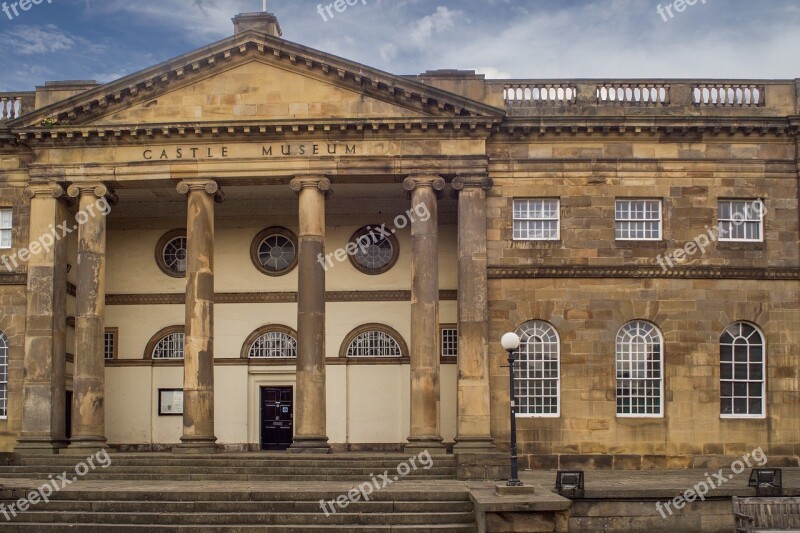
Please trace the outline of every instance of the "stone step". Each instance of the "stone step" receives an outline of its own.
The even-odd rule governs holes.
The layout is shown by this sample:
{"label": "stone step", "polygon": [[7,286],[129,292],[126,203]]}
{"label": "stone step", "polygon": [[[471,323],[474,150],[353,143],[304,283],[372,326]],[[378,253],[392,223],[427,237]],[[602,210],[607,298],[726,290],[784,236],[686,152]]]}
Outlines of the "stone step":
{"label": "stone step", "polygon": [[[237,455],[220,455],[206,454],[190,455],[168,454],[149,454],[131,455],[109,454],[112,463],[162,464],[216,464],[229,462],[301,464],[305,463],[318,464],[345,463],[396,464],[409,461],[414,455],[397,455],[393,456],[375,455],[360,456],[348,454],[337,455],[287,454],[277,455],[259,454]],[[51,464],[74,464],[84,459],[79,455],[74,456],[60,455],[47,456],[41,455],[22,455],[16,457],[20,463]],[[431,455],[432,460],[437,463],[456,465],[456,461],[453,455]]]}
{"label": "stone step", "polygon": [[[307,502],[318,504],[319,500],[329,501],[344,493],[353,485],[344,483],[339,487],[321,489],[317,488],[301,489],[288,487],[271,490],[233,490],[206,491],[184,490],[169,487],[162,491],[151,491],[116,489],[112,491],[96,490],[64,490],[53,493],[50,497],[51,501],[118,502],[135,502],[139,501],[160,502],[195,502],[199,505],[208,502]],[[381,502],[471,502],[468,491],[463,489],[439,487],[433,488],[405,488],[401,485],[395,485],[390,489],[378,491],[370,495],[370,503]],[[0,489],[0,500],[13,501],[28,494],[29,489]]]}
{"label": "stone step", "polygon": [[90,513],[65,511],[31,510],[20,514],[12,520],[16,523],[24,523],[28,522],[70,524],[85,523],[131,525],[256,525],[374,525],[436,525],[468,522],[474,519],[473,513],[456,513],[448,512],[426,513],[347,513],[343,510],[328,516],[318,507],[317,512],[307,513],[292,512],[274,513],[171,513],[149,512],[116,513],[94,512]]}
{"label": "stone step", "polygon": [[78,533],[103,533],[110,531],[117,533],[171,533],[175,532],[200,533],[236,533],[251,532],[280,533],[316,533],[335,532],[348,533],[352,532],[363,533],[477,533],[477,526],[473,523],[429,525],[386,525],[382,526],[342,525],[327,525],[273,526],[258,525],[242,526],[211,526],[199,525],[177,526],[127,525],[78,523],[67,526],[49,523],[12,523],[3,525],[3,532],[14,533],[20,532],[29,533],[62,533],[66,531],[74,531]]}
{"label": "stone step", "polygon": [[[52,500],[46,504],[47,511],[123,513],[148,512],[181,513],[238,513],[242,512],[271,513],[316,513],[321,512],[319,501],[204,501],[200,502],[190,501],[115,501]],[[345,510],[349,513],[434,513],[441,511],[456,513],[473,513],[473,504],[469,501],[403,501],[392,500],[388,501],[351,502]],[[335,497],[328,494],[328,501]]]}
{"label": "stone step", "polygon": [[[315,473],[292,475],[246,474],[207,473],[203,474],[138,474],[91,472],[84,479],[116,481],[123,481],[127,480],[134,481],[287,481],[306,482],[319,481],[364,482],[369,481],[369,476],[364,474],[344,475],[330,475]],[[5,474],[0,471],[0,479],[47,479],[48,475],[57,473],[13,473]],[[443,475],[433,475],[435,476],[414,477],[415,480],[453,480],[455,476]]]}
{"label": "stone step", "polygon": [[[133,472],[143,470],[156,470],[160,472],[174,472],[207,471],[212,468],[216,471],[236,472],[260,470],[279,473],[287,473],[301,471],[316,471],[327,470],[333,473],[364,472],[368,474],[370,472],[397,471],[397,465],[379,465],[367,463],[304,465],[296,465],[288,463],[274,463],[272,464],[248,465],[231,464],[209,465],[196,465],[192,464],[180,465],[169,464],[163,465],[133,465],[113,464],[104,468],[100,466],[95,467],[94,472],[117,470],[127,472]],[[57,465],[22,465],[0,466],[0,472],[52,472],[65,469],[74,471],[75,465],[65,465],[61,468]],[[434,465],[427,469],[418,465],[416,469],[409,465],[409,474],[424,474],[434,472],[453,472],[456,468],[446,465]],[[407,467],[401,467],[405,471]]]}
{"label": "stone step", "polygon": [[[142,474],[149,474],[162,476],[181,475],[185,476],[206,474],[217,476],[239,475],[282,476],[311,476],[315,477],[332,476],[343,476],[363,478],[368,480],[373,476],[377,477],[382,474],[388,474],[390,479],[399,478],[427,478],[436,476],[447,478],[455,475],[452,470],[444,468],[432,468],[428,470],[422,470],[412,471],[403,476],[399,475],[395,469],[351,468],[332,468],[304,469],[285,467],[256,468],[250,467],[201,467],[179,466],[159,466],[150,468],[135,466],[129,467],[111,467],[103,469],[90,470],[87,475],[95,479],[100,475],[111,475],[120,476]],[[31,466],[9,466],[0,468],[0,477],[18,474],[40,474],[46,477],[51,474],[60,474],[64,472],[74,473],[74,468],[60,470]]]}

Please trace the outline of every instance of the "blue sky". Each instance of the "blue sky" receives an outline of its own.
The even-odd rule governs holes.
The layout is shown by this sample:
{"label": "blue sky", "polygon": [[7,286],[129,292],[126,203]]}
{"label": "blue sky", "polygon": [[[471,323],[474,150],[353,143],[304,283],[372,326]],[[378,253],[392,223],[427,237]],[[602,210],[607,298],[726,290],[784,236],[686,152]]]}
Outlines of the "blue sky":
{"label": "blue sky", "polygon": [[[671,6],[675,0],[364,0],[325,21],[316,9],[321,0],[269,0],[269,10],[278,14],[286,39],[398,74],[416,74],[429,69],[449,68],[474,69],[495,78],[800,78],[800,0],[700,0],[680,13],[672,9],[673,18],[659,15],[657,7]],[[0,79],[0,91],[29,90],[47,80],[90,79],[110,81],[233,34],[230,18],[238,12],[261,11],[261,0],[44,0],[11,20],[0,10],[0,45],[4,51]]]}

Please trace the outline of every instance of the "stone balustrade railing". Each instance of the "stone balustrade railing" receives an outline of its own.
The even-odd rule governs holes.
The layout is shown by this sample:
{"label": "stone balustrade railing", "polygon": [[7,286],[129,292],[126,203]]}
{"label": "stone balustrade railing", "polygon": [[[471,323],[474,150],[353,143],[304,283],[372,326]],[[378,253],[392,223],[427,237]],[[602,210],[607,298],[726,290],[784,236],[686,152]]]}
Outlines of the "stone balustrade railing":
{"label": "stone balustrade railing", "polygon": [[35,92],[0,92],[0,122],[16,119],[25,114],[34,110],[35,104]]}
{"label": "stone balustrade railing", "polygon": [[577,90],[575,86],[568,83],[532,83],[508,83],[504,89],[504,99],[507,106],[512,107],[538,106],[551,105],[569,105],[574,104],[577,96]]}
{"label": "stone balustrade railing", "polygon": [[489,97],[493,105],[504,105],[512,115],[563,114],[583,114],[590,108],[596,108],[590,114],[670,114],[681,111],[701,115],[725,114],[790,115],[797,114],[800,106],[800,80],[774,81],[770,80],[581,80],[486,80]]}

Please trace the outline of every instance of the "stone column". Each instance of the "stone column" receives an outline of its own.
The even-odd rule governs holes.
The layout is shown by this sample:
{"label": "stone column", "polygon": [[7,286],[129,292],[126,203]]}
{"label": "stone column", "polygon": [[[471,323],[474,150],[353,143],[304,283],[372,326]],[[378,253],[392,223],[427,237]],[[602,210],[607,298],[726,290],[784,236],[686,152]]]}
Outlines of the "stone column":
{"label": "stone column", "polygon": [[458,215],[458,378],[456,451],[463,452],[492,451],[495,447],[491,432],[490,383],[488,340],[488,311],[486,193],[492,186],[492,180],[484,176],[470,177],[457,177],[452,184],[459,196]]}
{"label": "stone column", "polygon": [[66,282],[67,268],[66,241],[57,237],[53,233],[55,227],[66,222],[71,229],[72,223],[67,218],[66,205],[60,200],[64,195],[64,189],[56,184],[36,184],[27,188],[25,192],[30,201],[29,247],[25,349],[21,432],[15,452],[29,454],[54,454],[67,445],[65,437],[66,423]]}
{"label": "stone column", "polygon": [[[426,449],[433,453],[444,453],[439,421],[440,391],[440,371],[438,346],[439,324],[438,215],[438,192],[444,189],[445,181],[439,176],[420,175],[408,177],[402,186],[410,192],[413,216],[411,225],[412,257],[411,273],[412,281],[411,316],[411,350],[410,431],[406,452],[417,453]],[[430,214],[426,221],[417,214],[421,211]]]}
{"label": "stone column", "polygon": [[105,370],[104,347],[105,281],[106,217],[97,205],[98,199],[110,196],[105,184],[95,183],[91,184],[75,184],[68,188],[69,197],[78,198],[80,211],[85,214],[78,230],[76,313],[75,333],[76,347],[73,382],[72,430],[69,452],[82,454],[100,450],[105,447],[104,374]]}
{"label": "stone column", "polygon": [[184,404],[182,444],[172,450],[178,453],[210,453],[217,450],[214,426],[214,332],[214,203],[222,201],[224,197],[216,182],[209,180],[193,179],[180,182],[177,187],[179,193],[188,195],[187,237],[187,251],[184,360]]}
{"label": "stone column", "polygon": [[325,270],[317,258],[325,254],[325,210],[326,194],[330,187],[330,182],[325,176],[298,176],[291,183],[291,188],[299,194],[299,246],[298,327],[298,354],[296,376],[296,398],[295,435],[289,452],[298,453],[326,453],[330,451],[326,428],[325,295]]}

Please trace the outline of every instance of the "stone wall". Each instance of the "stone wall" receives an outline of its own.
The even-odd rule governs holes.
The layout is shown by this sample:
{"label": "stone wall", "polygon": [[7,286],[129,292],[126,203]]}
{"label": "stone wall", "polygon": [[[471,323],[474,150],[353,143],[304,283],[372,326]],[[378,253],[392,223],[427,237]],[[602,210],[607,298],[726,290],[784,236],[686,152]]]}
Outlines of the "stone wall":
{"label": "stone wall", "polygon": [[[9,263],[12,267],[12,272],[0,264],[0,329],[7,337],[9,345],[9,363],[8,416],[6,420],[0,420],[0,451],[11,451],[16,442],[16,438],[21,424],[22,403],[21,399],[25,335],[26,309],[26,267],[21,263],[18,268],[13,268],[13,263]],[[27,244],[27,231],[29,212],[29,205],[21,194],[23,189],[7,186],[0,187],[0,207],[13,207],[13,249],[0,251],[0,256],[9,256]]]}
{"label": "stone wall", "polygon": [[[735,456],[761,446],[767,454],[794,457],[800,455],[800,380],[797,361],[800,342],[798,188],[793,140],[767,137],[759,141],[743,136],[668,141],[652,136],[610,136],[607,140],[547,135],[536,141],[499,136],[488,148],[495,157],[489,170],[495,184],[488,201],[489,298],[493,433],[500,443],[508,442],[508,368],[498,338],[528,320],[540,319],[553,324],[561,340],[561,415],[557,418],[519,418],[518,431],[522,454],[543,454],[531,466],[562,467],[557,455],[608,454],[599,466],[612,467],[613,457],[634,454],[637,467],[690,467],[694,456]],[[664,341],[664,418],[617,418],[615,404],[615,337],[622,325],[636,319],[648,320],[660,328]],[[719,419],[719,338],[725,327],[735,321],[751,321],[763,331],[767,347],[767,403],[765,419]],[[717,198],[764,198],[767,209],[763,243],[714,243],[664,272],[656,259],[674,251],[717,224]],[[512,202],[519,197],[553,197],[561,199],[561,241],[546,242],[514,242],[512,236]],[[663,203],[663,240],[658,242],[615,242],[615,198],[661,198]]]}

